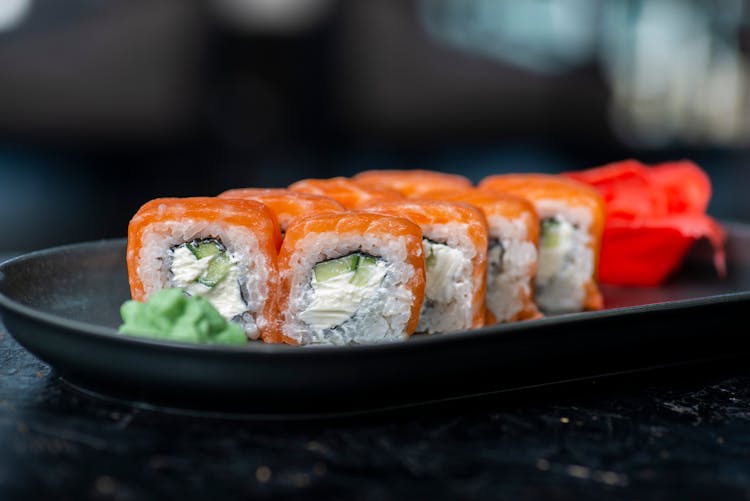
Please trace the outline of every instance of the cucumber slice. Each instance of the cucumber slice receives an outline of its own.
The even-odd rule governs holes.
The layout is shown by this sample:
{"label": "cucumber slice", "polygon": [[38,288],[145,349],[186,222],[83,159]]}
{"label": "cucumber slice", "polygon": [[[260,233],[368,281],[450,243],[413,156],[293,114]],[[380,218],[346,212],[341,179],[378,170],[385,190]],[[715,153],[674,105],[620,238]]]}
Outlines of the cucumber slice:
{"label": "cucumber slice", "polygon": [[232,265],[231,261],[225,253],[221,252],[213,258],[213,259],[204,273],[198,278],[198,283],[210,287],[214,287],[224,279],[230,272]]}
{"label": "cucumber slice", "polygon": [[425,259],[425,263],[426,267],[430,268],[434,266],[436,261],[436,257],[433,250],[431,241],[427,239],[423,239],[423,248],[426,255]]}
{"label": "cucumber slice", "polygon": [[351,254],[346,256],[321,262],[317,264],[313,267],[313,271],[318,282],[324,282],[342,274],[354,271],[356,270],[360,259],[360,254]]}
{"label": "cucumber slice", "polygon": [[377,265],[377,260],[371,256],[361,255],[358,264],[356,272],[350,281],[351,284],[359,287],[367,285],[375,272]]}
{"label": "cucumber slice", "polygon": [[557,220],[553,218],[543,219],[541,223],[540,242],[540,247],[547,248],[554,248],[560,245],[560,237],[561,223]]}
{"label": "cucumber slice", "polygon": [[197,259],[201,259],[205,257],[214,256],[221,253],[223,250],[221,244],[214,240],[193,240],[195,241],[185,243],[187,247]]}

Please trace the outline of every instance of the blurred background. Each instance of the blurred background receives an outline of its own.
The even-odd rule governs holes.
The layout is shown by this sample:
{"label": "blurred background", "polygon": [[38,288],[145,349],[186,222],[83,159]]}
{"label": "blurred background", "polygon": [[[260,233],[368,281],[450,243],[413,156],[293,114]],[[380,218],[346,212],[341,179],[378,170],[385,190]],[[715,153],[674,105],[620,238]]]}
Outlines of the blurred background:
{"label": "blurred background", "polygon": [[750,184],[750,36],[750,1],[624,0],[68,0],[0,0],[0,228],[3,232],[0,250],[31,250],[70,242],[125,236],[128,221],[142,203],[159,196],[214,195],[231,187],[284,186],[301,178],[349,175],[366,168],[424,168],[461,173],[476,181],[490,173],[530,171],[553,172],[591,167],[633,156],[649,163],[690,157],[709,172],[716,188],[709,212],[723,219],[750,220],[750,199],[744,191]]}

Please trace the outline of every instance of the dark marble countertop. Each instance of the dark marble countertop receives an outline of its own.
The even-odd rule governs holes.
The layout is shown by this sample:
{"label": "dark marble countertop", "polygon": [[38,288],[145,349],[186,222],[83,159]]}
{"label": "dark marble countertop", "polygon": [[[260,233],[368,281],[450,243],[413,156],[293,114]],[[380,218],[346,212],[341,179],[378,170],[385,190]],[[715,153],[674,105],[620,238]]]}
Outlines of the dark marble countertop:
{"label": "dark marble countertop", "polygon": [[750,499],[750,360],[743,359],[651,371],[349,418],[301,421],[260,421],[204,418],[149,411],[92,399],[64,386],[45,364],[31,356],[2,329],[0,343],[0,499],[218,499],[300,497],[360,499],[440,498],[461,499]]}
{"label": "dark marble countertop", "polygon": [[161,412],[97,400],[67,387],[46,365],[24,350],[0,324],[0,499],[94,500],[323,498],[338,499],[750,499],[750,358],[746,357],[627,374],[345,418],[306,420],[276,420],[222,419]]}

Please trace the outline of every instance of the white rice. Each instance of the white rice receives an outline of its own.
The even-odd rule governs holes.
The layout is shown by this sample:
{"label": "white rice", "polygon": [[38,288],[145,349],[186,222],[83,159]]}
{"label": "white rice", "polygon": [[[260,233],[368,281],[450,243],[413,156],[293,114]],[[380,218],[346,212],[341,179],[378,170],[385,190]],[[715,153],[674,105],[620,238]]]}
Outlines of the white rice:
{"label": "white rice", "polygon": [[241,227],[231,226],[206,221],[183,218],[149,225],[144,232],[136,272],[143,283],[147,298],[156,291],[175,285],[171,281],[168,257],[172,248],[191,240],[213,238],[217,239],[226,247],[227,253],[237,263],[241,293],[247,305],[246,311],[238,317],[226,318],[242,326],[249,338],[256,339],[266,320],[262,318],[261,311],[268,294],[267,283],[271,269],[259,248],[258,240],[250,230]]}
{"label": "white rice", "polygon": [[[407,261],[407,242],[404,237],[383,239],[380,235],[341,234],[334,232],[309,234],[295,243],[295,252],[288,271],[291,284],[288,308],[283,314],[283,334],[301,345],[322,345],[371,344],[405,340],[408,336],[405,331],[411,315],[411,308],[415,298],[405,285],[416,272]],[[315,329],[301,320],[299,316],[312,303],[314,291],[311,285],[312,269],[317,263],[345,256],[355,252],[361,252],[385,260],[387,271],[382,283],[361,305],[352,318],[333,328]]]}

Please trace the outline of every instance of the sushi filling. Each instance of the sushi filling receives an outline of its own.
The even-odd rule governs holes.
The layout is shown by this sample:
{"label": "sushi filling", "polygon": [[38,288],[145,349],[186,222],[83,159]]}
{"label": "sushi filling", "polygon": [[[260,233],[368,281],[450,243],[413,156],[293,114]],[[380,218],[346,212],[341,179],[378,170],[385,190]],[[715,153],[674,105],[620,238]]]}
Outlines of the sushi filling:
{"label": "sushi filling", "polygon": [[576,224],[561,216],[542,219],[539,249],[539,261],[536,282],[536,295],[539,306],[546,313],[560,313],[580,311],[583,307],[585,289],[583,285],[593,273],[593,260],[592,253],[588,246],[588,233]]}
{"label": "sushi filling", "polygon": [[537,286],[542,289],[556,280],[565,278],[568,273],[567,269],[574,265],[575,259],[574,253],[575,249],[574,238],[577,228],[571,223],[560,218],[546,218],[541,221],[540,244],[540,254],[536,280]]}
{"label": "sushi filling", "polygon": [[242,285],[240,280],[239,259],[232,253],[215,237],[205,239],[197,239],[172,247],[167,260],[169,275],[169,286],[180,288],[189,296],[201,296],[208,300],[226,319],[232,320],[242,316],[248,310],[242,294]]}
{"label": "sushi filling", "polygon": [[467,272],[472,265],[459,249],[427,239],[423,239],[426,277],[424,302],[420,314],[420,321],[416,331],[432,333],[448,331],[466,327],[461,324],[460,316],[449,314],[455,307],[464,308],[465,304],[456,307],[457,302],[463,301],[466,293],[467,283],[471,278]]}
{"label": "sushi filling", "polygon": [[486,283],[487,305],[492,313],[499,317],[500,321],[504,320],[504,314],[501,316],[501,308],[497,305],[504,304],[509,304],[509,297],[507,297],[507,286],[504,282],[508,279],[502,275],[505,267],[503,262],[506,252],[505,248],[500,240],[496,238],[492,238],[488,242]]}
{"label": "sushi filling", "polygon": [[505,253],[505,249],[499,239],[490,239],[488,243],[487,266],[487,270],[488,286],[490,286],[494,283],[498,276],[502,274],[504,266],[503,261]]}
{"label": "sushi filling", "polygon": [[334,329],[348,323],[361,314],[366,314],[367,305],[375,303],[381,288],[380,286],[387,273],[388,268],[384,260],[362,253],[353,253],[346,256],[321,262],[315,265],[310,280],[312,298],[307,306],[298,316],[314,330],[323,330]]}

